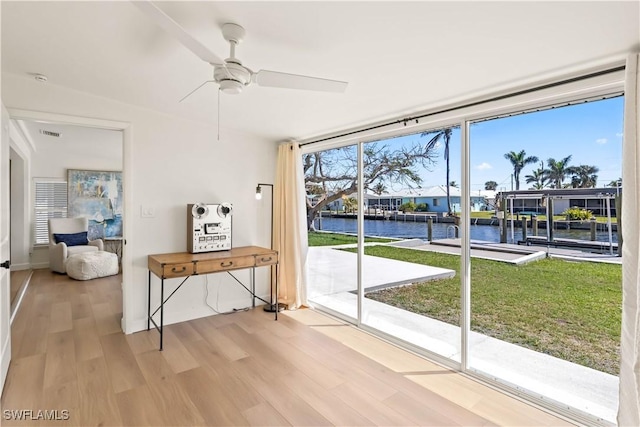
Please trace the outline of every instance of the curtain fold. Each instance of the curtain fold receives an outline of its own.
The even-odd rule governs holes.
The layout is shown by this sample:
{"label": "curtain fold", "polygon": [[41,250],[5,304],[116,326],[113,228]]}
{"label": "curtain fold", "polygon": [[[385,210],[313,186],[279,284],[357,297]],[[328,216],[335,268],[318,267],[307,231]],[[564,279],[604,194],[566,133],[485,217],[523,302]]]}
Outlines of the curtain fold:
{"label": "curtain fold", "polygon": [[289,142],[279,145],[276,175],[274,186],[274,213],[273,218],[274,240],[274,249],[279,252],[280,268],[279,266],[280,282],[278,301],[287,305],[289,309],[294,309],[307,304],[306,289],[306,265],[308,247],[307,240],[305,190],[301,155],[298,143]]}
{"label": "curtain fold", "polygon": [[640,95],[639,73],[638,69],[639,55],[635,52],[627,58],[625,78],[624,126],[622,180],[623,185],[622,206],[623,305],[622,313],[620,385],[618,419],[618,426],[640,426],[640,294],[639,290],[640,278],[640,223],[637,218],[640,213],[640,151],[638,147],[640,132],[638,125],[640,113],[638,102]]}

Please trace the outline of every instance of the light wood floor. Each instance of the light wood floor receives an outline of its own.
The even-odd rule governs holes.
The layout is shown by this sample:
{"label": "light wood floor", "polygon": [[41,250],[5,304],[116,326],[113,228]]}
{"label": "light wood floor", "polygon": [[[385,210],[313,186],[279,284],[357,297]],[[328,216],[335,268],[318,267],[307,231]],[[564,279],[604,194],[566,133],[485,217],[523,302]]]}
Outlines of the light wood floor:
{"label": "light wood floor", "polygon": [[12,314],[17,303],[17,299],[24,286],[26,286],[27,282],[30,278],[33,270],[19,270],[17,271],[11,271],[10,276],[10,304],[11,312]]}
{"label": "light wood floor", "polygon": [[[261,309],[209,317],[165,327],[165,351],[157,351],[158,334],[154,331],[125,335],[120,331],[121,305],[120,276],[81,282],[37,269],[12,328],[13,357],[1,402],[3,410],[69,410],[69,421],[40,421],[38,425],[260,425],[350,425],[502,425],[533,426],[568,425],[564,421],[314,311],[302,310],[284,313],[277,322]],[[33,425],[38,423],[2,419],[2,425]]]}

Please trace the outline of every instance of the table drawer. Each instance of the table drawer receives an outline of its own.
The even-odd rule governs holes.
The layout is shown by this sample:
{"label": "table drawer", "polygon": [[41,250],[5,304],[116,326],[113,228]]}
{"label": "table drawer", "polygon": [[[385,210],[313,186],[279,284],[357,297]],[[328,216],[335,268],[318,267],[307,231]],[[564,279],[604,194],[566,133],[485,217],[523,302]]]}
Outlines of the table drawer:
{"label": "table drawer", "polygon": [[186,262],[188,263],[167,264],[163,266],[163,277],[167,278],[176,277],[188,276],[194,274],[194,266],[193,262]]}
{"label": "table drawer", "polygon": [[274,253],[269,254],[257,255],[255,257],[256,266],[260,266],[273,265],[278,263],[278,254],[274,252]]}
{"label": "table drawer", "polygon": [[215,260],[198,261],[197,263],[196,270],[197,274],[204,274],[214,272],[230,270],[251,267],[255,265],[255,256],[245,256],[243,257],[238,257]]}

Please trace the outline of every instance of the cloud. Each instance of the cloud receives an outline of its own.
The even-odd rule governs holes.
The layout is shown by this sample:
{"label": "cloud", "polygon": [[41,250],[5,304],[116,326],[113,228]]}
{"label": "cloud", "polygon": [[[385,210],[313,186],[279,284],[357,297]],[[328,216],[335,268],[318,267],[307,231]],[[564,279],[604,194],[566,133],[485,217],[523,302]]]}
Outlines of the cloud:
{"label": "cloud", "polygon": [[623,134],[621,131],[620,133],[616,133],[616,137],[622,137],[623,135]]}
{"label": "cloud", "polygon": [[595,141],[598,144],[604,145],[605,144],[608,142],[607,138],[600,138]]}
{"label": "cloud", "polygon": [[478,170],[485,170],[492,169],[492,167],[489,163],[485,162],[484,162],[474,167]]}

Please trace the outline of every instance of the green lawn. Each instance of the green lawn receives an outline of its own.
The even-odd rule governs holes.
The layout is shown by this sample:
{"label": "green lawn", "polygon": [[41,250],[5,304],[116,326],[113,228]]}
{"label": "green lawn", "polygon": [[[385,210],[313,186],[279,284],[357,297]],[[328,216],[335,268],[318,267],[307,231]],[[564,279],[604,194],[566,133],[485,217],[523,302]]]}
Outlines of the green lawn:
{"label": "green lawn", "polygon": [[[471,327],[474,331],[611,374],[618,375],[621,318],[621,265],[570,262],[557,259],[547,259],[521,266],[474,258],[471,262]],[[366,254],[456,270],[456,277],[370,293],[366,297],[459,326],[460,310],[460,295],[459,256],[381,246],[365,247]]]}
{"label": "green lawn", "polygon": [[[321,232],[308,232],[308,246],[328,246],[357,243],[357,237],[355,236],[342,234]],[[394,241],[390,239],[366,237],[364,242],[375,242],[384,243]]]}

